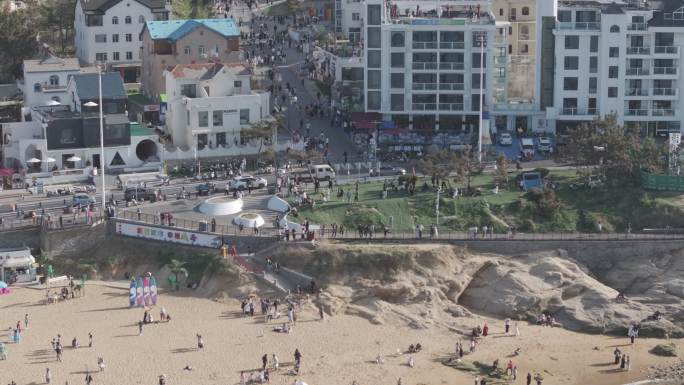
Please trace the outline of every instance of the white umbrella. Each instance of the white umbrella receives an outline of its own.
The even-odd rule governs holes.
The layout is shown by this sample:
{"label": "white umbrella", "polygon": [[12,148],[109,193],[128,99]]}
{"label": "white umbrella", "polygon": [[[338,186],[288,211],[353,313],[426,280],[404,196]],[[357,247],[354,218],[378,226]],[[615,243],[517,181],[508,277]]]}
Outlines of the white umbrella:
{"label": "white umbrella", "polygon": [[79,157],[74,155],[75,156],[72,156],[65,161],[72,162],[77,162],[83,160]]}
{"label": "white umbrella", "polygon": [[92,101],[88,101],[90,102],[84,103],[84,106],[91,107],[97,107],[98,105],[98,104]]}
{"label": "white umbrella", "polygon": [[47,157],[45,160],[45,162],[50,163],[54,162],[57,160],[51,157]]}
{"label": "white umbrella", "polygon": [[60,105],[62,104],[58,101],[54,100],[51,100],[46,103],[47,106],[55,106]]}
{"label": "white umbrella", "polygon": [[41,160],[34,157],[35,158],[31,158],[25,162],[29,163],[40,163],[41,161]]}

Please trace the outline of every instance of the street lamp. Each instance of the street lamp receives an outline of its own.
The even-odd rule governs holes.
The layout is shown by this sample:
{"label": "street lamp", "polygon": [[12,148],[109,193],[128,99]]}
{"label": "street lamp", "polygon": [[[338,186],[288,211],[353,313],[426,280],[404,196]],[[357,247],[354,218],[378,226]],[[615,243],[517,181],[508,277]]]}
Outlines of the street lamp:
{"label": "street lamp", "polygon": [[104,141],[104,130],[103,111],[102,88],[102,67],[98,64],[98,86],[99,104],[92,101],[85,103],[84,106],[90,107],[94,107],[99,106],[99,115],[100,137],[100,160],[101,172],[102,194],[102,215],[104,215],[106,211],[106,196],[105,173]]}
{"label": "street lamp", "polygon": [[482,162],[482,136],[483,114],[484,89],[483,85],[484,79],[484,54],[486,38],[485,33],[477,37],[480,44],[481,51],[480,54],[480,78],[479,109],[479,117],[478,140],[478,162]]}

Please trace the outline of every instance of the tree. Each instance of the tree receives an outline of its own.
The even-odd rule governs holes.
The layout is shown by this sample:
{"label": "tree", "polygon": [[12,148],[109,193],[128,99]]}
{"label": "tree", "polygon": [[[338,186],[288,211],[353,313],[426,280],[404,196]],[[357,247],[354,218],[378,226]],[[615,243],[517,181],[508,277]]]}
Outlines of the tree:
{"label": "tree", "polygon": [[172,11],[173,15],[178,19],[205,19],[211,17],[211,6],[207,0],[173,0]]}
{"label": "tree", "polygon": [[241,139],[247,140],[256,139],[260,141],[259,149],[257,155],[257,160],[261,153],[264,143],[264,139],[273,142],[274,137],[275,129],[279,123],[277,120],[261,120],[261,121],[254,123],[247,129],[241,130]]}
{"label": "tree", "polygon": [[496,169],[494,177],[495,182],[501,186],[508,186],[509,181],[508,168],[509,164],[505,154],[501,154],[496,160]]}
{"label": "tree", "polygon": [[41,33],[40,41],[49,42],[50,46],[55,46],[59,43],[61,55],[65,55],[72,51],[67,49],[70,41],[70,35],[73,36],[75,9],[76,0],[53,0],[48,2],[44,2],[40,4],[38,16],[38,28]]}
{"label": "tree", "polygon": [[472,151],[468,151],[461,156],[457,158],[455,165],[454,171],[456,172],[456,179],[462,181],[466,180],[467,186],[466,185],[467,191],[471,191],[471,186],[472,178],[477,175],[483,172],[484,168],[483,164],[475,157],[473,155]]}
{"label": "tree", "polygon": [[172,274],[174,274],[175,278],[176,290],[179,290],[179,275],[183,275],[186,280],[189,275],[188,271],[185,267],[186,263],[175,259],[172,259],[166,266],[168,267]]}
{"label": "tree", "polygon": [[32,57],[37,46],[37,32],[35,26],[30,17],[29,11],[25,10],[18,10],[11,12],[5,9],[0,9],[0,44],[0,80],[12,82],[11,81],[22,76],[22,66],[23,60]]}
{"label": "tree", "polygon": [[424,158],[420,159],[417,165],[420,172],[434,178],[438,185],[442,180],[446,180],[448,184],[450,184],[448,178],[451,173],[455,169],[459,159],[458,155],[452,152],[445,151],[441,151],[437,153],[425,156]]}

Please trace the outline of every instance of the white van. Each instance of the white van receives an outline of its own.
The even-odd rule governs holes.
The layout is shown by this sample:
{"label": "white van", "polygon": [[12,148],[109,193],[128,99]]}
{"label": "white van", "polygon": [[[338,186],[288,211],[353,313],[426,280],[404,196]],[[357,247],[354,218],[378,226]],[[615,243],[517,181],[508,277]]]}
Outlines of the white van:
{"label": "white van", "polygon": [[319,165],[315,165],[311,167],[311,173],[316,179],[323,180],[328,180],[335,179],[335,171],[330,165],[326,164],[321,164]]}

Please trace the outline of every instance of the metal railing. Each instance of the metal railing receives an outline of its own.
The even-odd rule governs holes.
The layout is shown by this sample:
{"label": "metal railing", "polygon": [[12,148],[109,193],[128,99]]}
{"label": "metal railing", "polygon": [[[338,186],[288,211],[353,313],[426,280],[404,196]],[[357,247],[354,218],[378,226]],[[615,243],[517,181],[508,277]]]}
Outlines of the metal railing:
{"label": "metal railing", "polygon": [[439,69],[442,70],[463,70],[464,68],[464,63],[460,62],[440,62],[439,65]]}
{"label": "metal railing", "polygon": [[651,115],[654,116],[674,116],[675,114],[674,109],[664,108],[662,109],[652,109],[651,111]]}
{"label": "metal railing", "polygon": [[654,49],[654,54],[679,54],[679,47],[673,46],[655,46]]}
{"label": "metal railing", "polygon": [[653,74],[656,75],[677,75],[678,73],[678,68],[676,67],[653,67]]}
{"label": "metal railing", "polygon": [[649,55],[650,53],[650,48],[648,47],[627,47],[626,51],[627,55]]}
{"label": "metal railing", "polygon": [[678,89],[670,88],[654,88],[653,91],[653,95],[656,96],[676,96],[678,93]]}
{"label": "metal railing", "polygon": [[593,30],[597,31],[601,29],[600,22],[557,22],[557,28],[563,30]]}
{"label": "metal railing", "polygon": [[633,89],[628,89],[626,93],[626,96],[648,96],[648,89],[640,88],[631,88]]}
{"label": "metal railing", "polygon": [[464,84],[462,83],[440,83],[439,85],[439,89],[442,90],[463,90],[464,88]]}
{"label": "metal railing", "polygon": [[435,62],[413,62],[411,67],[415,70],[430,70],[437,69],[439,63]]}
{"label": "metal railing", "polygon": [[645,23],[632,23],[627,26],[627,30],[630,31],[645,31],[647,28],[647,24]]}
{"label": "metal railing", "polygon": [[412,89],[415,90],[436,90],[438,85],[437,83],[412,83]]}
{"label": "metal railing", "polygon": [[464,103],[439,103],[439,110],[456,111],[463,111],[464,107]]}
{"label": "metal railing", "polygon": [[625,112],[625,116],[648,116],[648,110],[646,109],[626,109]]}
{"label": "metal railing", "polygon": [[626,75],[629,76],[640,76],[649,75],[650,72],[648,68],[643,68],[636,67],[632,68],[627,68],[626,71]]}
{"label": "metal railing", "polygon": [[426,111],[433,111],[437,109],[437,104],[435,103],[412,103],[412,108],[413,110]]}
{"label": "metal railing", "polygon": [[463,42],[440,42],[439,45],[440,49],[464,49],[465,43]]}
{"label": "metal railing", "polygon": [[84,226],[88,226],[103,219],[103,217],[97,214],[92,214],[88,216],[83,212],[76,214],[52,214],[40,215],[30,218],[5,217],[0,220],[0,231],[7,231],[34,228],[43,228],[48,230],[70,228]]}
{"label": "metal railing", "polygon": [[413,46],[412,44],[413,49],[435,49],[438,47],[438,43],[436,41],[430,42],[413,41]]}

